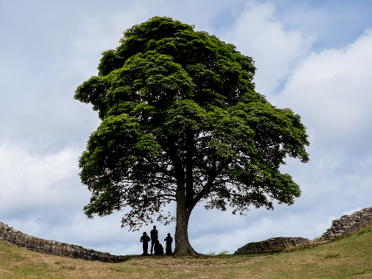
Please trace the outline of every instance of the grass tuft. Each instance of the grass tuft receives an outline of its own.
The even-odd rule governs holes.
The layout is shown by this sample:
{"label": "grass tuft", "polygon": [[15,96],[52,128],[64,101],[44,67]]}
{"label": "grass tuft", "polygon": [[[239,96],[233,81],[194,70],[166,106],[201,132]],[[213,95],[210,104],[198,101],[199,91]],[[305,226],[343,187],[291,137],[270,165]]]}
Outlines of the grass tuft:
{"label": "grass tuft", "polygon": [[338,253],[332,253],[332,252],[327,254],[323,257],[326,259],[331,259],[339,257],[341,255]]}
{"label": "grass tuft", "polygon": [[372,231],[372,226],[362,229],[359,233],[358,231],[358,236],[362,235],[366,233],[371,233]]}

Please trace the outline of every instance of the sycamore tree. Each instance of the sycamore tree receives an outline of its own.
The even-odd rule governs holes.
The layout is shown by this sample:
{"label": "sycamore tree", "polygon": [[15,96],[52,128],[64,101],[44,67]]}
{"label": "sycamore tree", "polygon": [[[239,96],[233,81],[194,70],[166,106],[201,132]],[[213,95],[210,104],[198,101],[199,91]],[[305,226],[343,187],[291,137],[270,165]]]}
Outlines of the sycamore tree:
{"label": "sycamore tree", "polygon": [[[226,43],[204,31],[195,31],[194,27],[166,17],[154,17],[148,21],[126,30],[117,49],[104,51],[98,69],[98,76],[93,76],[77,88],[75,98],[84,103],[91,103],[102,121],[97,130],[92,133],[79,162],[81,180],[92,193],[90,202],[83,210],[88,217],[109,215],[115,211],[124,211],[122,226],[129,226],[129,230],[135,230],[156,220],[166,224],[175,219],[176,223],[175,240],[175,254],[180,255],[193,255],[197,254],[190,245],[188,237],[188,225],[191,212],[197,204],[201,203],[208,209],[226,210],[227,205],[233,209],[233,213],[244,213],[252,206],[273,209],[273,202],[293,204],[295,198],[300,196],[300,189],[290,175],[281,173],[280,168],[287,156],[297,158],[304,163],[309,160],[305,147],[309,145],[305,127],[300,121],[300,116],[295,114],[289,109],[280,109],[270,104],[263,95],[256,92],[253,80],[255,70],[253,58],[241,54],[234,45]],[[164,207],[171,202],[176,202],[176,214],[163,213]]]}

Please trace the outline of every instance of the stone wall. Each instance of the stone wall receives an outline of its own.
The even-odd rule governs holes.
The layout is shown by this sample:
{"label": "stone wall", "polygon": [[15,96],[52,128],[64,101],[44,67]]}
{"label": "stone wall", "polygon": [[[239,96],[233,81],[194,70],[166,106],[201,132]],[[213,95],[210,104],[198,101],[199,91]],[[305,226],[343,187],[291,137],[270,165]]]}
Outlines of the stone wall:
{"label": "stone wall", "polygon": [[359,231],[364,228],[372,225],[372,207],[368,207],[361,210],[357,211],[350,215],[345,215],[338,219],[332,221],[332,225],[318,240],[329,241],[337,237],[343,237],[348,235]]}
{"label": "stone wall", "polygon": [[[279,252],[298,247],[309,247],[321,244],[326,243],[337,237],[342,237],[359,231],[364,228],[372,225],[372,207],[368,207],[349,215],[345,215],[338,219],[332,221],[332,226],[319,238],[313,241],[300,237],[278,237],[258,242],[249,243],[238,249],[234,254],[247,254],[269,252]],[[132,256],[118,256],[96,251],[91,249],[87,249],[81,246],[59,242],[51,240],[46,240],[28,235],[21,232],[0,222],[0,241],[6,241],[19,247],[23,247],[29,250],[49,254],[93,261],[112,262],[122,262],[129,259]]]}
{"label": "stone wall", "polygon": [[368,207],[349,215],[345,215],[338,219],[332,221],[332,225],[321,237],[311,241],[308,239],[300,237],[278,237],[258,242],[249,243],[237,250],[234,254],[251,254],[273,252],[279,252],[298,247],[298,248],[305,247],[313,247],[318,245],[327,243],[338,237],[343,237],[359,231],[364,228],[372,225],[372,207]]}
{"label": "stone wall", "polygon": [[234,254],[253,254],[273,252],[282,252],[288,249],[292,249],[296,247],[304,247],[310,245],[310,240],[305,238],[299,237],[275,237],[270,239],[258,242],[252,242],[245,245],[237,250]]}
{"label": "stone wall", "polygon": [[31,236],[14,229],[1,222],[0,223],[0,241],[6,241],[16,246],[25,248],[29,250],[58,256],[62,256],[93,261],[111,262],[113,263],[122,262],[129,259],[131,256],[120,256],[112,255],[108,253],[99,252],[91,249],[87,249],[81,246],[59,242],[51,240],[47,240]]}

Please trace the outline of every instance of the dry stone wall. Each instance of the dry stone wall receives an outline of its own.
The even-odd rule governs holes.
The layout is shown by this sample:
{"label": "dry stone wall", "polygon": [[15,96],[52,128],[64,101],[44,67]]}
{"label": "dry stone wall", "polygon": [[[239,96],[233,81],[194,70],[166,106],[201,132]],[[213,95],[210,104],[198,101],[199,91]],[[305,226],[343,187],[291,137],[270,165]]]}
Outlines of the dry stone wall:
{"label": "dry stone wall", "polygon": [[308,239],[300,237],[278,237],[258,242],[249,243],[238,249],[234,254],[251,254],[273,252],[278,252],[297,247],[313,247],[318,245],[327,243],[338,237],[343,237],[359,231],[364,228],[372,225],[372,207],[368,207],[349,215],[345,215],[338,219],[332,221],[332,225],[321,237],[311,241]]}
{"label": "dry stone wall", "polygon": [[25,248],[29,250],[58,256],[62,256],[93,261],[111,262],[113,263],[122,262],[129,259],[131,256],[119,256],[101,252],[90,249],[87,249],[81,246],[59,242],[52,240],[47,240],[28,235],[21,232],[0,222],[0,241],[6,241],[16,246]]}
{"label": "dry stone wall", "polygon": [[275,237],[270,239],[258,242],[252,242],[245,245],[237,250],[234,254],[254,254],[263,253],[278,252],[282,252],[287,249],[290,249],[296,247],[302,247],[310,245],[310,240],[305,238],[299,237]]}
{"label": "dry stone wall", "polygon": [[[313,241],[300,237],[278,237],[258,242],[249,243],[238,249],[234,254],[245,254],[274,252],[278,252],[297,247],[309,247],[329,242],[334,238],[346,236],[359,231],[364,228],[372,225],[372,207],[368,207],[349,215],[345,215],[338,219],[332,221],[332,226],[319,238]],[[113,263],[122,262],[129,259],[132,256],[119,256],[88,249],[81,246],[59,242],[52,240],[47,240],[28,235],[21,232],[0,222],[0,241],[6,241],[14,245],[33,251],[49,254],[93,261],[111,262]]]}
{"label": "dry stone wall", "polygon": [[332,221],[332,225],[318,240],[329,241],[337,237],[343,237],[348,235],[359,231],[364,228],[372,225],[372,207],[368,207],[361,210],[357,211],[350,215],[345,215],[338,219]]}

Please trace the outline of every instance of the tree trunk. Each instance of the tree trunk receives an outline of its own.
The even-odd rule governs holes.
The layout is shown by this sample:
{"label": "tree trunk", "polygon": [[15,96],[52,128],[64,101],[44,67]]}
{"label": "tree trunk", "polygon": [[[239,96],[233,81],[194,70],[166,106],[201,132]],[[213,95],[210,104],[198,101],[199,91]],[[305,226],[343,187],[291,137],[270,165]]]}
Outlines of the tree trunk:
{"label": "tree trunk", "polygon": [[192,247],[189,242],[188,233],[188,224],[192,209],[186,206],[186,199],[185,192],[180,189],[178,190],[177,201],[176,223],[175,240],[175,250],[174,252],[175,256],[197,256],[199,255]]}
{"label": "tree trunk", "polygon": [[175,251],[174,251],[176,256],[195,256],[199,255],[192,247],[189,242],[188,233],[188,225],[189,221],[190,213],[185,210],[180,209],[178,205],[177,206],[176,228],[175,235]]}

